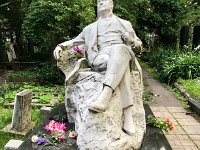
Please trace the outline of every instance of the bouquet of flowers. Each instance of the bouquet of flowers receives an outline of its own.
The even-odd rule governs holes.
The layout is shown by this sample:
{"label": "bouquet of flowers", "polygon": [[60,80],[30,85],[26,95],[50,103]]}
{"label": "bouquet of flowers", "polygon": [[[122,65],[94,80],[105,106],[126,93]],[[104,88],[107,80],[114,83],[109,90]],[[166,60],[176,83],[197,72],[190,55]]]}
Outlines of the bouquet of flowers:
{"label": "bouquet of flowers", "polygon": [[73,51],[74,51],[77,58],[81,58],[85,56],[85,51],[77,46],[75,47],[73,47]]}
{"label": "bouquet of flowers", "polygon": [[[65,123],[53,120],[50,120],[44,127],[45,130],[48,131],[49,134],[41,134],[33,135],[31,139],[31,140],[33,143],[37,143],[39,145],[43,144],[48,145],[56,145],[61,142],[65,139],[66,139],[66,136],[67,128]],[[77,136],[75,131],[70,131],[68,136],[71,138],[75,138]]]}
{"label": "bouquet of flowers", "polygon": [[159,120],[151,115],[149,115],[148,118],[148,124],[150,124],[158,128],[162,129],[167,132],[171,131],[172,133],[174,131],[175,127],[170,119],[168,118],[165,120]]}

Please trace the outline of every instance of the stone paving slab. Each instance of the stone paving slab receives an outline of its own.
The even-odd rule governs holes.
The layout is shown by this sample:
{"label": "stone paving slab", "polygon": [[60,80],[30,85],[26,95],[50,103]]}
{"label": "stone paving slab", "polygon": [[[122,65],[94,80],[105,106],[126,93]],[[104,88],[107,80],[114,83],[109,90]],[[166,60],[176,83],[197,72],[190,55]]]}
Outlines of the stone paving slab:
{"label": "stone paving slab", "polygon": [[172,107],[154,106],[150,106],[151,109],[156,118],[164,119],[169,118],[170,118],[175,126],[175,128],[174,132],[166,133],[165,131],[164,133],[173,150],[199,150],[200,148],[200,123],[193,118],[192,116],[188,115],[187,116],[186,110],[185,110],[181,107]]}

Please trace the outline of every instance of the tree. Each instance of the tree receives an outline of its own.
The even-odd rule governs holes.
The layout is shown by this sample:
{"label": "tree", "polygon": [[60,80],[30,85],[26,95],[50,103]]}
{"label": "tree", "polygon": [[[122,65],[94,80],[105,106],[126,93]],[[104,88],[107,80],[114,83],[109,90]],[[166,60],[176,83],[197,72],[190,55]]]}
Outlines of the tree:
{"label": "tree", "polygon": [[23,30],[26,36],[32,39],[40,52],[46,53],[44,54],[50,58],[52,56],[52,52],[56,45],[57,44],[75,36],[81,31],[83,27],[90,23],[95,19],[94,8],[93,0],[76,0],[72,1],[66,0],[49,1],[43,0],[39,0],[32,2],[27,13],[23,23]]}
{"label": "tree", "polygon": [[[12,34],[16,36],[15,41],[16,39],[16,42],[19,46],[20,47],[19,50],[22,50],[24,44],[22,32],[22,24],[24,17],[24,16],[26,12],[28,7],[32,0],[4,0],[0,2],[0,16],[5,19],[3,19],[3,23],[2,24],[0,20],[0,25],[1,29],[7,29],[7,31],[11,33],[9,34],[12,35]],[[14,37],[13,36],[9,36],[12,37]],[[1,21],[1,17],[0,19]]]}
{"label": "tree", "polygon": [[186,1],[180,0],[141,0],[143,1],[138,1],[137,18],[137,23],[141,30],[148,29],[147,33],[148,32],[156,31],[159,36],[160,43],[162,43],[165,45],[172,45],[176,44],[177,38],[184,19],[189,10],[185,8],[187,7]]}

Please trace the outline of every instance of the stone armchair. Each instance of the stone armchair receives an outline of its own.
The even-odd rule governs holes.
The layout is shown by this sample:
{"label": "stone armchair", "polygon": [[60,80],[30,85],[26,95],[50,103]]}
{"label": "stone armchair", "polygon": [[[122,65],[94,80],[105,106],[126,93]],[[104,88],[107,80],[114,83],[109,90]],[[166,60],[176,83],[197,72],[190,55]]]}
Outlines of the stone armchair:
{"label": "stone armchair", "polygon": [[104,77],[104,72],[100,72],[94,71],[88,66],[86,58],[77,59],[74,54],[73,50],[67,50],[63,52],[61,57],[57,63],[57,65],[60,69],[65,75],[65,100],[66,110],[68,114],[68,118],[69,122],[75,123],[75,129],[78,135],[77,140],[77,144],[80,150],[85,149],[97,150],[101,149],[106,150],[117,150],[134,149],[138,149],[141,145],[144,134],[146,129],[145,116],[142,99],[143,90],[142,73],[141,68],[136,58],[135,67],[131,72],[131,90],[133,94],[134,107],[133,112],[133,116],[134,122],[136,126],[136,132],[134,136],[130,136],[122,131],[123,112],[120,106],[120,92],[118,88],[114,91],[113,96],[111,99],[110,106],[108,110],[102,113],[93,113],[88,110],[88,105],[95,100],[103,88],[102,81]]}

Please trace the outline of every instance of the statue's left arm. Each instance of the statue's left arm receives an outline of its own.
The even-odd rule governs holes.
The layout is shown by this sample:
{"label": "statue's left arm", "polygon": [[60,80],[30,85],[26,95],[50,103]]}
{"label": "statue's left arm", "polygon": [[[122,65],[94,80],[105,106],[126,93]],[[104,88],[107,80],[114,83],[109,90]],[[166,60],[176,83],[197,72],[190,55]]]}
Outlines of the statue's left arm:
{"label": "statue's left arm", "polygon": [[131,46],[133,51],[136,53],[140,53],[142,49],[142,42],[137,36],[133,28],[132,27],[131,23],[127,21],[126,24],[126,26],[127,32],[122,35],[122,37],[125,41],[127,45]]}
{"label": "statue's left arm", "polygon": [[83,30],[77,37],[71,40],[63,42],[63,43],[58,44],[54,51],[54,56],[56,60],[59,60],[61,58],[62,52],[62,51],[71,49],[73,46],[84,44],[85,42],[84,34],[85,30]]}

